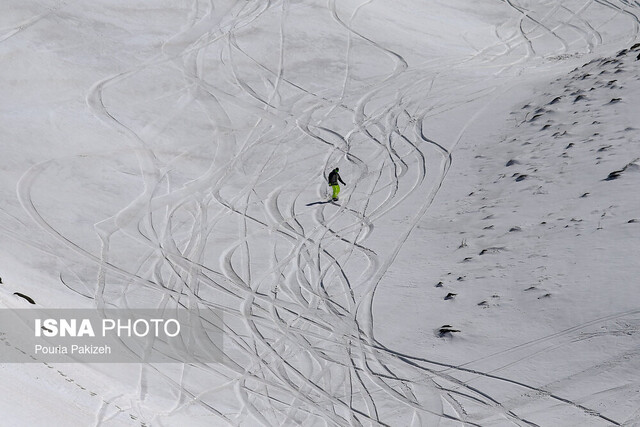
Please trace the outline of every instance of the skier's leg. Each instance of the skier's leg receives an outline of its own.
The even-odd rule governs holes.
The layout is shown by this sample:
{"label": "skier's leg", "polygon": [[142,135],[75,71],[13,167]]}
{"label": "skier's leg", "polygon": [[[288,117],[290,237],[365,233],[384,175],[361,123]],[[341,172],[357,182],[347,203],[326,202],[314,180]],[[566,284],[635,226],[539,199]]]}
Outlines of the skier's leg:
{"label": "skier's leg", "polygon": [[336,185],[331,186],[333,187],[333,192],[332,199],[336,200],[338,199],[338,195],[340,191],[340,186],[336,184]]}

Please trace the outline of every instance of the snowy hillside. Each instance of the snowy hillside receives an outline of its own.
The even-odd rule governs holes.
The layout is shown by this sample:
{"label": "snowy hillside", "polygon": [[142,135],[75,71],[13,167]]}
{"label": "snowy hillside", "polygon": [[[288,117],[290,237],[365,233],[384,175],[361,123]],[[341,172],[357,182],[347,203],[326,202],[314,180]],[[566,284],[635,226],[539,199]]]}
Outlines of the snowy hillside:
{"label": "snowy hillside", "polygon": [[[7,0],[0,6],[1,108],[0,225],[0,308],[158,308],[170,314],[179,308],[213,321],[223,338],[198,341],[217,360],[180,364],[52,363],[44,357],[31,357],[32,363],[0,363],[3,425],[196,426],[226,425],[553,426],[640,425],[640,264],[636,261],[640,239],[640,123],[639,3],[625,0],[539,1],[280,0],[95,1]],[[0,325],[3,354],[27,354],[18,333]],[[330,203],[327,174],[337,166],[344,181],[338,202]]]}

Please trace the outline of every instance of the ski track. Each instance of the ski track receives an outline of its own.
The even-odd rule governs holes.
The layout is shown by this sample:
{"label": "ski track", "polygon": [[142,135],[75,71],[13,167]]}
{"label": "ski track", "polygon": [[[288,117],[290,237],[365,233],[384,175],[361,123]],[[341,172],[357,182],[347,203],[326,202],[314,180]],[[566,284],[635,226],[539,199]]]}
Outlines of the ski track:
{"label": "ski track", "polygon": [[[177,394],[173,408],[143,421],[154,422],[195,404],[228,425],[397,425],[396,416],[412,425],[437,425],[442,419],[478,427],[486,419],[498,416],[514,425],[537,425],[517,415],[515,409],[534,399],[520,396],[500,403],[486,386],[477,388],[455,374],[508,383],[617,426],[622,424],[548,390],[558,384],[538,388],[494,373],[530,356],[520,357],[488,371],[474,370],[471,365],[528,351],[531,356],[548,341],[571,340],[581,328],[633,313],[603,318],[457,366],[395,352],[376,341],[373,308],[377,288],[419,220],[426,214],[451,168],[455,148],[467,129],[501,92],[489,86],[461,104],[443,101],[447,94],[432,89],[439,74],[427,66],[414,70],[401,55],[352,28],[357,15],[374,1],[365,0],[348,13],[329,0],[326,11],[346,35],[345,73],[336,98],[310,91],[286,76],[287,19],[290,1],[206,2],[194,0],[184,28],[166,43],[152,61],[97,82],[86,96],[92,114],[127,140],[139,166],[144,191],[116,214],[94,224],[102,248],[99,254],[90,253],[53,228],[32,196],[32,189],[51,165],[71,159],[55,159],[33,166],[18,183],[18,200],[36,223],[66,247],[98,267],[98,277],[80,293],[101,309],[115,303],[128,307],[127,294],[132,288],[163,296],[159,308],[191,307],[214,314],[223,324],[225,361],[198,366],[186,365],[182,369],[196,372],[216,386],[198,387],[167,375],[159,365],[141,365],[134,407],[144,407],[148,375],[157,375]],[[586,21],[583,11],[599,5],[631,22],[634,38],[639,34],[638,3],[591,0],[575,8],[557,1],[543,13],[526,9],[514,0],[503,0],[518,15],[507,38],[495,27],[497,42],[460,61],[452,67],[489,66],[500,72],[539,56],[592,50],[604,42],[597,26]],[[174,163],[185,153],[163,162],[151,143],[184,109],[195,102],[208,117],[219,147],[208,170],[181,186],[172,185]],[[118,106],[106,107],[107,90],[156,65],[180,69],[183,80],[182,100],[171,113],[141,127],[119,118]],[[271,12],[279,17],[278,68],[273,70],[240,48],[238,33]],[[355,39],[380,53],[380,61],[393,64],[386,74],[356,94],[349,93],[351,78],[350,60]],[[484,101],[452,141],[432,141],[423,125],[425,119],[478,100]],[[398,206],[420,195],[420,208],[384,251],[365,246],[377,223],[394,214]],[[350,171],[349,184],[338,205],[303,206],[311,187],[322,200],[327,188],[320,177],[338,162]],[[316,171],[297,171],[295,153],[285,144],[286,140],[313,144],[318,167]],[[130,239],[145,248],[133,266],[119,266],[112,261],[118,250],[115,237]],[[204,64],[215,47],[233,91],[216,85],[204,71]],[[238,237],[212,261],[208,247],[233,224]],[[264,88],[241,74],[246,60],[264,74]],[[540,37],[552,37],[559,45],[557,52],[540,52],[534,43]],[[2,42],[54,11],[25,21],[0,37]],[[236,395],[236,407],[216,406],[215,392]],[[232,117],[237,108],[255,120],[240,130]],[[107,425],[111,418],[105,403],[96,411],[95,425]],[[348,116],[353,128],[331,127],[335,116]],[[279,174],[291,167],[297,185],[284,185]],[[271,253],[269,266],[256,262],[256,253]],[[363,159],[357,146],[365,143],[374,155]],[[411,99],[411,92],[428,93],[433,101]],[[201,297],[212,291],[226,298],[222,302]],[[427,170],[428,158],[439,158],[437,170]],[[284,103],[283,88],[300,95]],[[203,345],[219,346],[202,332]],[[578,36],[577,42],[563,37],[567,29]],[[555,17],[562,10],[569,18],[559,23]],[[376,103],[381,100],[394,100],[381,109]],[[456,415],[449,415],[444,408],[445,403]]]}

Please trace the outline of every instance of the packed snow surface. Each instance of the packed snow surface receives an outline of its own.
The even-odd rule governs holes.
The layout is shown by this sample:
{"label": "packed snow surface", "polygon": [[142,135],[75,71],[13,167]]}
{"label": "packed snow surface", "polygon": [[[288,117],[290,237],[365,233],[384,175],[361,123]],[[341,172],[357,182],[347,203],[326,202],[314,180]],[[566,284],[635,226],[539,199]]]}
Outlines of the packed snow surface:
{"label": "packed snow surface", "polygon": [[[624,0],[427,0],[146,0],[4,0],[0,6],[1,107],[0,224],[0,306],[10,308],[35,306],[47,308],[181,307],[219,318],[225,339],[201,343],[222,354],[215,364],[0,364],[2,426],[195,426],[228,425],[473,426],[583,426],[640,425],[640,197],[640,93],[639,2]],[[328,203],[327,173],[338,166],[344,182],[338,203]],[[2,344],[21,351],[9,329],[0,327]]]}

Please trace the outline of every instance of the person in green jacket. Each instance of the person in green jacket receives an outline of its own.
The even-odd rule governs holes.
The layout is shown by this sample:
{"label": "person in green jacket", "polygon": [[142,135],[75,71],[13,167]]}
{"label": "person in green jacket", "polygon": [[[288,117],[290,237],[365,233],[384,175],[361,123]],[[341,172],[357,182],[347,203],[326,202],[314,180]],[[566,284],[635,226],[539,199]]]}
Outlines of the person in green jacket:
{"label": "person in green jacket", "polygon": [[333,201],[337,201],[340,190],[340,186],[339,186],[338,182],[343,183],[341,184],[346,185],[339,175],[339,168],[335,168],[328,176],[328,184],[332,187],[333,191],[332,198]]}

